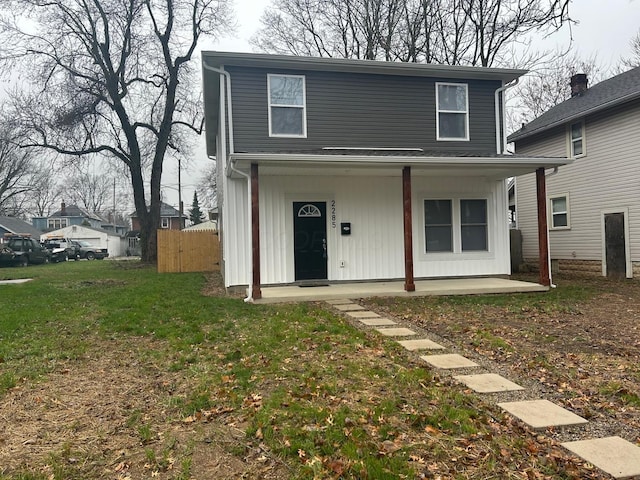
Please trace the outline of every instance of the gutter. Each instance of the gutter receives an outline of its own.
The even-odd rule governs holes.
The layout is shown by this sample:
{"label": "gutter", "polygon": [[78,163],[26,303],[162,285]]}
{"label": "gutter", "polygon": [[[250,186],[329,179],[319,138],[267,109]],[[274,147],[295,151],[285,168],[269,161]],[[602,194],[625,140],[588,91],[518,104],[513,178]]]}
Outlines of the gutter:
{"label": "gutter", "polygon": [[[222,68],[212,67],[203,60],[202,64],[205,69],[219,74],[220,76],[224,76],[226,81],[226,103],[225,110],[227,114],[227,118],[229,134],[229,153],[226,160],[228,159],[227,164],[229,168],[227,175],[230,179],[231,173],[235,173],[247,179],[247,215],[248,221],[247,230],[249,234],[252,230],[251,199],[252,194],[251,189],[251,179],[249,175],[237,169],[235,165],[235,160],[231,157],[235,152],[232,108],[231,79],[230,73]],[[247,245],[247,262],[249,266],[248,277],[248,289],[247,296],[243,301],[248,302],[253,301],[252,294],[252,289],[253,267],[251,259],[251,241]],[[227,133],[223,130],[223,135]]]}
{"label": "gutter", "polygon": [[[502,96],[502,100],[500,103],[500,94],[504,92],[508,89],[518,84],[520,78],[515,78],[513,81],[497,89],[494,94],[495,98],[494,105],[495,103],[495,115],[496,137],[496,154],[502,154],[506,149],[506,119],[504,114],[505,112],[505,104],[504,95]],[[502,113],[503,111],[502,126],[500,123],[500,106],[502,103]]]}

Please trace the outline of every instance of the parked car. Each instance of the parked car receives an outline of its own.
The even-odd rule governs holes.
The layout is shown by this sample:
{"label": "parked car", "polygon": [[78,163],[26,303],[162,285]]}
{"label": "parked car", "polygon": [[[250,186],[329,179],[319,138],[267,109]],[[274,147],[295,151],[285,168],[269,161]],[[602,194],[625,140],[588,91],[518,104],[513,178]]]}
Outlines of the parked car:
{"label": "parked car", "polygon": [[70,260],[78,260],[80,257],[80,247],[73,241],[63,237],[54,237],[52,238],[46,238],[42,243],[44,247],[51,251],[51,260],[55,262]]}
{"label": "parked car", "polygon": [[[45,248],[36,240],[29,235],[6,235],[4,248],[13,251],[13,258],[8,260],[10,264],[22,266],[27,266],[28,264],[49,263],[51,259],[51,252]],[[7,251],[4,255],[8,258],[10,255]]]}
{"label": "parked car", "polygon": [[0,265],[15,265],[15,253],[8,247],[4,245],[0,245]]}
{"label": "parked car", "polygon": [[79,258],[85,258],[88,260],[92,260],[96,259],[101,260],[109,256],[107,248],[98,248],[83,240],[72,240],[72,242],[78,247],[79,251]]}

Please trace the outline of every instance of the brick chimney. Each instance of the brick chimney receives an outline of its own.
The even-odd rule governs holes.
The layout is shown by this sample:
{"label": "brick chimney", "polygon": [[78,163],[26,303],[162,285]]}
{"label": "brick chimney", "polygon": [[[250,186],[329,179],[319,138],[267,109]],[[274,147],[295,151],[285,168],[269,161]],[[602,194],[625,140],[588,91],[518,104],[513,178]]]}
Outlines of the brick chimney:
{"label": "brick chimney", "polygon": [[583,95],[587,90],[588,86],[588,79],[586,74],[576,74],[571,77],[570,81],[571,91],[571,97]]}
{"label": "brick chimney", "polygon": [[65,216],[66,214],[66,205],[64,201],[61,204],[61,216]]}

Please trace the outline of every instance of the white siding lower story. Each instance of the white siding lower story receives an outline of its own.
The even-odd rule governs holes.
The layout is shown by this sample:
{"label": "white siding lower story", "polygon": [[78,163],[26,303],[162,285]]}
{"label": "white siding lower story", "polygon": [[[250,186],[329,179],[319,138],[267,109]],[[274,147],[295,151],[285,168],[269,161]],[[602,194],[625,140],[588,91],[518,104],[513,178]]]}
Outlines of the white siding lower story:
{"label": "white siding lower story", "polygon": [[[293,202],[326,202],[328,281],[351,281],[401,279],[405,276],[402,178],[399,171],[397,176],[313,176],[261,175],[259,179],[261,284],[265,285],[294,283],[295,279],[293,217]],[[414,172],[412,176],[412,201],[414,278],[479,276],[509,274],[510,266],[506,188],[504,181],[492,181],[477,177],[431,177]],[[461,199],[487,199],[488,249],[481,252],[460,252],[460,233],[453,228],[454,253],[426,253],[425,238],[424,199],[451,199],[454,204]],[[225,286],[248,285],[251,278],[251,244],[247,180],[225,178],[222,231]],[[351,235],[342,235],[340,224],[348,222],[351,226]],[[454,224],[459,222],[459,213],[454,207]]]}

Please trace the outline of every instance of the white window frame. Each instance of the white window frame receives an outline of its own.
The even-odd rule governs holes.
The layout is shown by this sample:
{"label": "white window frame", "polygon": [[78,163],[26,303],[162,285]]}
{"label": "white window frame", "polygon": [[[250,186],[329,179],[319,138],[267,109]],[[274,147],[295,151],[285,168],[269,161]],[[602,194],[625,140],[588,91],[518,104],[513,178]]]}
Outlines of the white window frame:
{"label": "white window frame", "polygon": [[[49,218],[47,222],[47,227],[50,229],[57,230],[69,226],[67,218]],[[56,223],[58,223],[58,226],[56,226]]]}
{"label": "white window frame", "polygon": [[[569,158],[580,158],[586,156],[586,147],[585,128],[585,124],[584,120],[580,120],[582,121],[573,122],[568,125],[568,138]],[[573,139],[572,134],[573,129],[571,128],[575,125],[580,125],[581,132],[581,136],[577,139]],[[574,142],[580,140],[582,148],[582,153],[578,155],[575,155],[574,150]]]}
{"label": "white window frame", "polygon": [[[440,82],[436,82],[436,106],[436,135],[437,141],[470,141],[469,122],[469,91],[468,84],[464,83]],[[465,96],[465,111],[453,110],[440,110],[439,105],[439,86],[449,86],[464,87],[466,95]],[[440,132],[440,113],[451,113],[460,114],[464,113],[465,117],[465,137],[441,137]]]}
{"label": "white window frame", "polygon": [[[286,138],[307,138],[306,99],[306,79],[304,75],[274,74],[267,74],[267,89],[268,111],[269,135],[271,137]],[[302,93],[303,97],[302,101],[302,105],[276,104],[272,105],[271,98],[271,77],[278,77],[297,78],[302,79]],[[298,108],[302,109],[302,134],[284,134],[274,133],[272,127],[272,106],[278,107],[291,108]]]}
{"label": "white window frame", "polygon": [[[492,229],[494,222],[492,197],[485,194],[475,194],[463,194],[452,196],[422,196],[421,218],[422,230],[422,247],[421,245],[422,256],[430,258],[436,257],[461,259],[464,258],[476,259],[492,255],[493,250],[492,245]],[[452,202],[452,251],[428,252],[426,248],[426,222],[425,201],[429,200],[448,200]],[[484,200],[486,203],[486,218],[487,250],[462,250],[462,232],[461,209],[460,205],[462,200]]]}
{"label": "white window frame", "polygon": [[[570,201],[570,197],[569,193],[562,193],[564,194],[550,195],[548,198],[548,209],[549,213],[548,217],[549,229],[552,230],[570,230],[571,228]],[[555,215],[566,214],[567,222],[567,226],[556,226],[554,220],[553,201],[564,198],[566,202],[566,211],[562,212],[556,212]]]}
{"label": "white window frame", "polygon": [[170,226],[170,219],[167,217],[161,217],[161,228],[166,229],[168,229]]}

